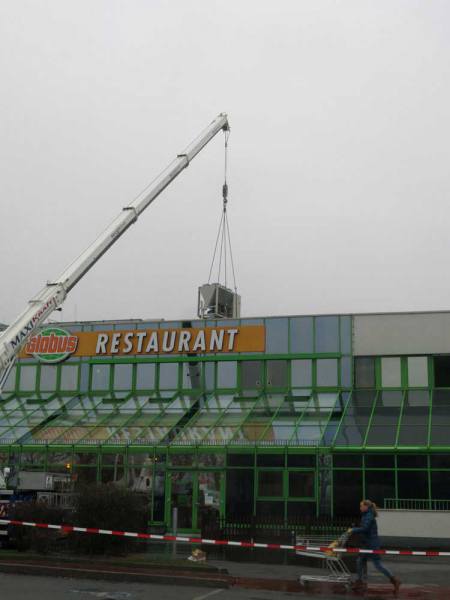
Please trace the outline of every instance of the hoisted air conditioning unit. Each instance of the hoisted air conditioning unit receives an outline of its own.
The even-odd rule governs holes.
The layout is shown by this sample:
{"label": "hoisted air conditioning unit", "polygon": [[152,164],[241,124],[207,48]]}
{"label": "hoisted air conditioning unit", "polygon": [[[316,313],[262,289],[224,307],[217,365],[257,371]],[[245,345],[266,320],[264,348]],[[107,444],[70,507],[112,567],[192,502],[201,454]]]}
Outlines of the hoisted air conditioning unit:
{"label": "hoisted air conditioning unit", "polygon": [[199,287],[198,294],[198,316],[203,319],[239,318],[240,318],[240,307],[241,299],[239,295],[232,290],[218,283],[206,284]]}

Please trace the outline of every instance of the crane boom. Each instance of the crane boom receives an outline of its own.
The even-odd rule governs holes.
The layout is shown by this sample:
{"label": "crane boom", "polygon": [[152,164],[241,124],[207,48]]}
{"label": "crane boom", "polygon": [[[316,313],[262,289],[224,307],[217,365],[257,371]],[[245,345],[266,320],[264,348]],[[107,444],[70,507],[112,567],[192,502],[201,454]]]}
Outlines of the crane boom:
{"label": "crane boom", "polygon": [[0,392],[16,357],[27,340],[39,326],[43,324],[48,316],[63,303],[68,293],[101,257],[138,218],[141,214],[166,187],[188,166],[190,162],[220,130],[229,131],[228,117],[226,113],[220,113],[211,123],[161,174],[157,176],[141,194],[133,201],[122,209],[120,213],[94,242],[70,264],[58,278],[48,283],[34,298],[30,300],[27,307],[15,320],[9,327],[0,334]]}

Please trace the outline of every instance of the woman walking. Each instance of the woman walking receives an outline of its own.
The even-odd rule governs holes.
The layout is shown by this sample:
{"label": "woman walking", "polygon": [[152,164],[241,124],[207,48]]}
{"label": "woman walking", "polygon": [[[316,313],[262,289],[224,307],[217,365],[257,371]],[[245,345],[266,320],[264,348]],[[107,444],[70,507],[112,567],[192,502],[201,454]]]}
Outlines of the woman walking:
{"label": "woman walking", "polygon": [[[360,501],[361,521],[360,526],[348,530],[348,533],[362,534],[364,547],[368,549],[376,550],[380,548],[380,543],[378,535],[378,530],[376,518],[378,516],[376,504],[369,500],[364,500]],[[357,591],[366,589],[367,583],[367,563],[368,559],[372,560],[376,569],[388,578],[394,586],[394,592],[397,596],[401,582],[383,565],[379,554],[360,554],[357,559],[357,579],[353,585],[353,589]]]}

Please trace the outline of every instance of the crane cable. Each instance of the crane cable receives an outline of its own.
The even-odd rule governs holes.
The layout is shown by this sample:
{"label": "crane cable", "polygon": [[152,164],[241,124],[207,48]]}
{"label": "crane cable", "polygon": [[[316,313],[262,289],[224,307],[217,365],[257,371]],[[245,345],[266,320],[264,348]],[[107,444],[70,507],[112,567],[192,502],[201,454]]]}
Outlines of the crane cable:
{"label": "crane cable", "polygon": [[217,281],[219,284],[222,271],[222,260],[224,265],[224,277],[225,287],[227,287],[227,257],[228,253],[232,271],[234,290],[237,294],[237,289],[234,264],[231,242],[229,222],[227,213],[228,193],[228,185],[227,181],[228,167],[228,147],[229,129],[224,132],[224,182],[222,188],[222,194],[223,206],[212,260],[209,273],[208,284],[210,283],[218,249],[220,239],[220,247],[218,257],[218,276]]}

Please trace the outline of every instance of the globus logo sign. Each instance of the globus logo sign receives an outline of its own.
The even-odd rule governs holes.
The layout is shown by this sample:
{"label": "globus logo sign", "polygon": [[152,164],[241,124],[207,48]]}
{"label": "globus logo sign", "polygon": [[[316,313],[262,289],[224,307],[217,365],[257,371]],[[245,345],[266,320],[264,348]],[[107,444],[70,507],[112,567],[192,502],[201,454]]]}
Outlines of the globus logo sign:
{"label": "globus logo sign", "polygon": [[41,331],[38,335],[32,336],[25,346],[25,352],[32,355],[36,358],[43,362],[50,363],[55,363],[63,361],[69,356],[76,351],[78,343],[78,336],[69,334],[66,330],[55,327],[49,327]]}

